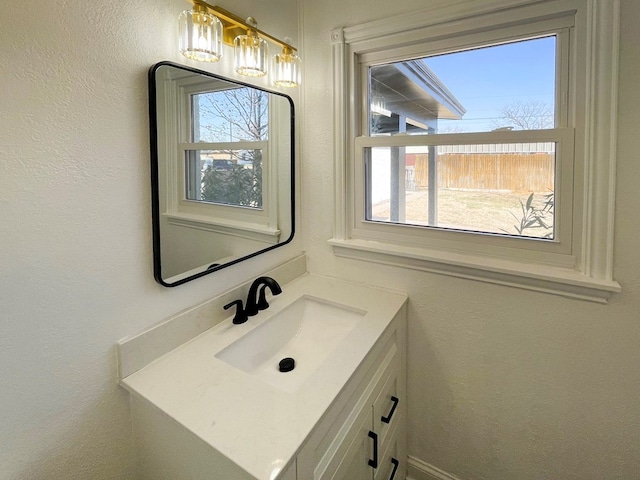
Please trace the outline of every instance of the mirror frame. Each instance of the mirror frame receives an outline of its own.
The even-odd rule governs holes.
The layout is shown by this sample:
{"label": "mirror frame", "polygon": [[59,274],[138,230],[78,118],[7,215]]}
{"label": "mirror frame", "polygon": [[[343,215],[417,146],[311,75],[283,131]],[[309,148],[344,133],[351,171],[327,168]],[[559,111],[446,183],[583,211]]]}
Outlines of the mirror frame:
{"label": "mirror frame", "polygon": [[[290,243],[294,239],[295,229],[295,115],[294,103],[291,97],[285,94],[214,74],[209,72],[182,65],[169,61],[163,61],[153,65],[148,73],[149,109],[151,164],[151,183],[154,279],[160,284],[166,287],[174,287],[218,271]],[[155,79],[157,70],[163,66],[168,66],[242,86],[256,89],[267,93],[285,98],[289,102],[290,110],[290,127],[291,131],[290,164],[291,173],[290,186],[291,191],[290,200],[291,222],[291,232],[288,238],[282,242],[272,245],[225,263],[167,284],[162,276],[160,221],[159,159],[158,144],[157,91]]]}

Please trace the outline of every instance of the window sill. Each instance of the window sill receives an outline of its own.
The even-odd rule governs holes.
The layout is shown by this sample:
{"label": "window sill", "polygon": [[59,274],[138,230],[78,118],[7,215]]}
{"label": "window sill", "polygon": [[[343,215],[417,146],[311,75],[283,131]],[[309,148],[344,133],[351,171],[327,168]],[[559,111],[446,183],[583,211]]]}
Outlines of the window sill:
{"label": "window sill", "polygon": [[245,238],[270,244],[274,244],[278,243],[281,232],[279,229],[274,229],[260,224],[236,221],[229,219],[205,217],[199,215],[189,214],[172,214],[166,213],[162,215],[164,216],[169,224],[173,225],[202,230]]}
{"label": "window sill", "polygon": [[621,292],[621,287],[616,281],[591,277],[577,270],[510,260],[412,247],[401,246],[377,241],[349,239],[350,240],[332,239],[328,241],[333,247],[336,256],[368,261],[383,264],[446,275],[564,296],[571,298],[606,304],[612,292]]}

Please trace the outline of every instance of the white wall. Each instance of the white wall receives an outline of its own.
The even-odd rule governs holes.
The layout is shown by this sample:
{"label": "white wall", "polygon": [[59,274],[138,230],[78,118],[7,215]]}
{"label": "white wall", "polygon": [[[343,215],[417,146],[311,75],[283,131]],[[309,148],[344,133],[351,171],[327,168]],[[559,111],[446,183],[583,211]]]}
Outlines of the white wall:
{"label": "white wall", "polygon": [[409,454],[465,480],[581,479],[588,480],[640,478],[640,256],[637,249],[640,227],[638,219],[640,171],[640,92],[636,84],[640,75],[640,31],[637,27],[640,5],[636,0],[622,0],[618,166],[615,259],[615,276],[624,288],[606,306],[478,282],[334,257],[327,240],[332,236],[332,223],[326,214],[333,211],[332,110],[332,85],[330,29],[353,25],[439,4],[439,0],[323,0],[302,0],[302,24],[305,64],[303,100],[304,117],[302,163],[303,173],[304,234],[310,271],[404,289],[410,294],[409,343]]}
{"label": "white wall", "polygon": [[[147,72],[152,63],[170,59],[231,77],[230,64],[205,66],[180,59],[176,52],[176,15],[191,4],[173,0],[105,1],[95,2],[37,0],[29,3],[3,1],[0,10],[0,480],[63,480],[112,479],[131,480],[136,478],[127,394],[116,383],[116,342],[157,322],[170,315],[220,293],[299,253],[301,241],[202,279],[169,290],[154,283],[152,271]],[[222,0],[218,3],[242,16],[254,15],[265,29],[280,37],[297,37],[298,14],[295,0],[244,0],[239,3]]]}

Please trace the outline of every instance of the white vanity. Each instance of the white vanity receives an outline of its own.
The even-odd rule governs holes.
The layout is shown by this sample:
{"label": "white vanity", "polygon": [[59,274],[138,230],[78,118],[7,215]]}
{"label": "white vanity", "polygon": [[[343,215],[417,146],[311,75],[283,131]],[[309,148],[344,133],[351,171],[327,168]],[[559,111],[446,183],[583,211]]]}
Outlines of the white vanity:
{"label": "white vanity", "polygon": [[[222,321],[169,352],[138,368],[124,368],[121,383],[130,393],[135,434],[143,478],[151,480],[215,479],[302,480],[404,480],[406,476],[406,295],[306,274],[282,286],[283,293],[270,299],[270,307],[240,325],[233,325],[227,312],[219,311]],[[145,349],[140,337],[121,343],[121,361],[135,350]],[[278,360],[283,357],[294,357],[295,369],[285,373],[278,371]],[[135,348],[127,342],[138,342]],[[171,322],[181,321],[178,315]]]}

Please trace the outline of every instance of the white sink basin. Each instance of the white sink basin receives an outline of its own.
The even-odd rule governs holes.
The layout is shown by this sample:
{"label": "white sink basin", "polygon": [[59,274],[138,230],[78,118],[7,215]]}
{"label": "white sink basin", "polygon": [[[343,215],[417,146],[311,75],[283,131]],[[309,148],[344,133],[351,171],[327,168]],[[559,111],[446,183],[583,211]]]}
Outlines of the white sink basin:
{"label": "white sink basin", "polygon": [[[290,392],[294,391],[307,379],[366,314],[366,311],[334,303],[307,295],[304,295],[216,354],[217,358],[236,368],[253,375],[265,382]],[[295,368],[288,372],[279,372],[279,361],[289,356],[295,360]]]}

